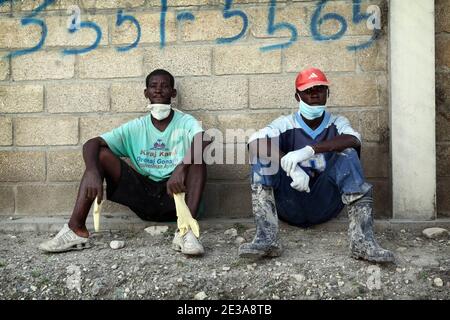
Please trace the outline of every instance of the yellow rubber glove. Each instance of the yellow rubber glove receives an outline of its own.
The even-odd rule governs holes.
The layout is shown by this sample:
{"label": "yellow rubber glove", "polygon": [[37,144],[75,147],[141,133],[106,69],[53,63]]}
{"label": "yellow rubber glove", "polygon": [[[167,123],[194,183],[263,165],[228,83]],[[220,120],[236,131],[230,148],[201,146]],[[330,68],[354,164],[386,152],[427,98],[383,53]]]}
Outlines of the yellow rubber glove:
{"label": "yellow rubber glove", "polygon": [[94,201],[94,207],[93,211],[94,225],[95,232],[99,232],[100,226],[100,214],[103,202],[103,200],[99,205],[97,199],[97,197]]}
{"label": "yellow rubber glove", "polygon": [[177,218],[178,216],[177,222],[178,228],[182,237],[187,233],[190,228],[195,235],[198,239],[200,234],[200,229],[197,221],[193,218],[189,209],[185,201],[185,193],[181,193],[177,194],[174,194],[174,199],[176,208]]}

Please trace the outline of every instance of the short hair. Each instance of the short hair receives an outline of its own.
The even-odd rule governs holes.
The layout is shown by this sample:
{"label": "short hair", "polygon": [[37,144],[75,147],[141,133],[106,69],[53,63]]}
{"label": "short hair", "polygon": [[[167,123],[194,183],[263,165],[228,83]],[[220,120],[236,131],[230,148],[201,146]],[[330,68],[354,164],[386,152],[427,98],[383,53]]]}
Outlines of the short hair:
{"label": "short hair", "polygon": [[153,71],[146,77],[146,87],[148,88],[150,80],[150,79],[152,76],[161,75],[165,75],[169,77],[170,83],[172,88],[174,88],[175,81],[173,76],[167,71],[163,69],[157,69]]}

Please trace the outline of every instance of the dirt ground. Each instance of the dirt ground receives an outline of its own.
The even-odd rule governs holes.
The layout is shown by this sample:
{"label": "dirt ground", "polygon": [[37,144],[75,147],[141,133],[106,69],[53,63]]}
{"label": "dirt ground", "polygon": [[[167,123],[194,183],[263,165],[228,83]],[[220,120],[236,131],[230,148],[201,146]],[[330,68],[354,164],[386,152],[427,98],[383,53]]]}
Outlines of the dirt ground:
{"label": "dirt ground", "polygon": [[[396,264],[374,264],[349,258],[346,232],[310,229],[304,230],[282,224],[280,233],[285,250],[280,258],[257,260],[240,259],[237,255],[237,248],[242,239],[251,240],[255,231],[252,224],[235,224],[203,227],[201,239],[206,251],[205,256],[198,258],[189,258],[170,249],[175,225],[170,225],[167,231],[158,235],[151,235],[144,231],[110,231],[91,234],[91,249],[57,254],[42,254],[36,246],[54,235],[49,232],[0,232],[0,299],[197,299],[275,299],[433,299],[446,300],[450,298],[450,239],[427,239],[418,231],[403,230],[378,232],[377,237],[383,246],[395,252]],[[114,250],[109,246],[111,240],[125,240],[125,247]]]}

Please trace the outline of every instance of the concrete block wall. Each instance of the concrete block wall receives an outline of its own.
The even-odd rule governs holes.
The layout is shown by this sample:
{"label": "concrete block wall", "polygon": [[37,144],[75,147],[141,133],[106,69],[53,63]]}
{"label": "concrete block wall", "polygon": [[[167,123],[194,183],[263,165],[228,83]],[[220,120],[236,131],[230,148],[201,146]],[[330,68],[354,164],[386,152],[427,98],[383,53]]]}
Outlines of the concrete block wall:
{"label": "concrete block wall", "polygon": [[[71,213],[84,166],[80,150],[85,141],[145,113],[146,102],[143,95],[145,76],[155,68],[165,68],[175,75],[178,92],[176,107],[191,113],[203,122],[205,129],[259,129],[281,114],[293,113],[298,107],[294,97],[294,79],[299,70],[314,65],[326,71],[332,83],[329,105],[331,111],[343,113],[362,134],[364,141],[362,157],[367,177],[375,185],[376,217],[391,217],[391,199],[389,184],[388,69],[387,0],[362,0],[360,11],[353,7],[360,1],[340,0],[326,2],[319,13],[319,1],[291,0],[234,0],[230,9],[231,17],[223,18],[225,0],[167,0],[167,11],[162,10],[161,1],[153,0],[102,1],[90,0],[57,0],[35,15],[47,28],[45,40],[41,47],[30,53],[17,55],[17,51],[35,47],[43,37],[42,27],[36,24],[21,25],[21,19],[33,13],[44,1],[2,1],[0,8],[0,98],[0,215],[66,215]],[[206,196],[207,217],[251,217],[249,166],[245,164],[209,166]],[[380,36],[371,42],[373,31],[368,28],[365,20],[359,21],[353,12],[365,13],[368,5],[379,5],[382,13],[382,28]],[[448,79],[448,16],[443,15],[441,25],[445,29],[436,35],[441,49],[439,76]],[[67,21],[72,14],[66,10],[74,4],[80,8],[81,20],[97,27],[86,27],[72,33],[67,31]],[[444,211],[449,211],[449,198],[443,191],[449,185],[448,166],[441,166],[440,192],[437,205]],[[439,141],[439,156],[448,157],[448,113],[438,118],[439,128],[447,137]],[[121,52],[116,48],[130,46],[138,37],[137,29],[128,16],[134,17],[140,25],[139,44],[134,48]],[[243,145],[225,140],[224,158]],[[128,212],[124,207],[107,203],[105,212]],[[326,20],[319,26],[318,19],[328,13],[337,14],[339,19]],[[268,30],[269,12],[274,13],[274,25]],[[350,47],[369,42],[366,47],[354,51]],[[448,111],[448,98],[439,108]],[[278,44],[285,47],[266,50],[268,46]],[[81,50],[81,54],[67,54],[68,50]],[[239,36],[236,41],[217,40]],[[448,9],[448,1],[436,1]],[[319,41],[319,37],[329,37],[327,41]],[[448,94],[448,86],[441,89]]]}
{"label": "concrete block wall", "polygon": [[450,0],[435,0],[436,20],[436,115],[436,128],[437,172],[437,208],[438,212],[441,216],[450,217],[450,116]]}

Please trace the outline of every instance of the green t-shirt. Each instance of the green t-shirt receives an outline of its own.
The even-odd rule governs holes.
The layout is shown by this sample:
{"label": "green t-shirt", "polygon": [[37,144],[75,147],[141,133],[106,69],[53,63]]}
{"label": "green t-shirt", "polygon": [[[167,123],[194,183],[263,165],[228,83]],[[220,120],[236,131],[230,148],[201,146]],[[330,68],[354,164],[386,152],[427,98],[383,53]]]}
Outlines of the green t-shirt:
{"label": "green t-shirt", "polygon": [[194,136],[198,133],[203,131],[197,120],[192,116],[174,109],[174,116],[166,129],[162,132],[155,128],[151,120],[151,114],[135,119],[119,127],[101,135],[113,153],[120,157],[128,157],[139,173],[155,181],[160,181],[169,178],[177,165],[181,162],[190,146]]}

